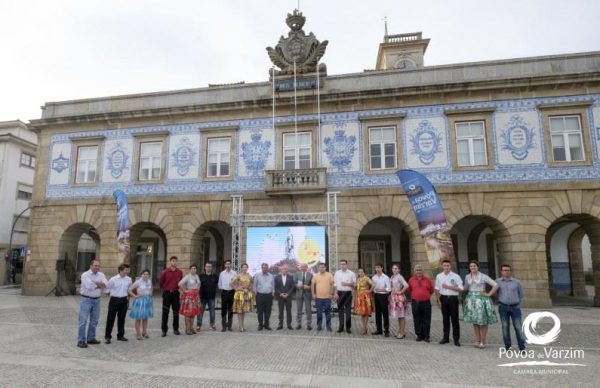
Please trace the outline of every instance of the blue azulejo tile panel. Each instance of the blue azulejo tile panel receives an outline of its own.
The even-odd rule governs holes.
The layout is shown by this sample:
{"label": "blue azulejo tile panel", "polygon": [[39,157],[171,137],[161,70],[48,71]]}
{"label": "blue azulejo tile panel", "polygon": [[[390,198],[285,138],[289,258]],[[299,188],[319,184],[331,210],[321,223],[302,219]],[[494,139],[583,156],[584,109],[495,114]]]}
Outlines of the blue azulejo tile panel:
{"label": "blue azulejo tile panel", "polygon": [[404,127],[405,131],[404,138],[404,146],[405,164],[408,168],[417,169],[432,169],[447,168],[449,165],[446,120],[442,115],[438,117],[420,118],[409,118],[405,120]]}
{"label": "blue azulejo tile panel", "polygon": [[132,176],[133,154],[133,140],[130,138],[122,138],[120,139],[114,139],[106,140],[104,145],[103,160],[102,181],[106,183],[125,182],[129,182]]}
{"label": "blue azulejo tile panel", "polygon": [[595,139],[597,147],[598,152],[600,155],[600,106],[594,106],[592,109],[592,118],[591,122],[593,126],[592,131],[593,135],[593,139]]}
{"label": "blue azulejo tile panel", "polygon": [[494,116],[495,120],[495,129],[496,149],[498,165],[503,166],[534,165],[540,165],[543,163],[542,152],[543,143],[541,131],[539,125],[539,116],[537,110],[527,110],[529,111],[506,112],[496,113]]}
{"label": "blue azulejo tile panel", "polygon": [[275,138],[275,134],[271,126],[264,126],[262,127],[245,128],[240,130],[237,144],[238,148],[237,153],[238,156],[237,175],[244,178],[249,177],[264,177],[265,170],[274,169],[275,163],[275,154],[274,150]]}
{"label": "blue azulejo tile panel", "polygon": [[169,136],[168,157],[168,178],[171,180],[187,180],[197,178],[199,174],[201,152],[200,141],[200,133],[189,133]]}
{"label": "blue azulejo tile panel", "polygon": [[51,145],[49,153],[49,164],[48,185],[64,185],[68,184],[71,176],[72,156],[72,144],[69,142],[58,142]]}
{"label": "blue azulejo tile panel", "polygon": [[322,167],[326,167],[328,171],[340,173],[359,171],[360,167],[359,150],[361,146],[359,139],[360,122],[356,121],[337,121],[339,122],[326,123],[321,126],[321,138],[320,142]]}

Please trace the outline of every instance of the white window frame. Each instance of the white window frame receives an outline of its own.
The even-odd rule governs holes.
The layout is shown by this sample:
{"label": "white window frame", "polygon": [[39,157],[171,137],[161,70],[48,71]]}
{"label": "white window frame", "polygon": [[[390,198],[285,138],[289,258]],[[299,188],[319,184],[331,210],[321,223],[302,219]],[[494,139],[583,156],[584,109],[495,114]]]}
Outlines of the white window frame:
{"label": "white window frame", "polygon": [[[22,152],[20,158],[20,165],[32,168],[35,168],[37,162],[36,157],[32,155],[25,152]],[[24,162],[24,157],[26,158],[26,162]]]}
{"label": "white window frame", "polygon": [[[219,137],[217,138],[211,138],[207,139],[207,148],[206,171],[206,176],[210,178],[223,177],[229,177],[231,174],[232,165],[231,167],[231,137]],[[227,141],[227,151],[211,150],[211,144],[218,142],[222,142]],[[211,155],[216,155],[216,174],[211,174],[210,168],[213,163],[210,163]],[[227,174],[223,174],[221,170],[225,163],[228,167]]]}
{"label": "white window frame", "polygon": [[[141,141],[139,144],[139,159],[138,176],[138,180],[143,182],[154,181],[158,181],[162,178],[163,162],[163,151],[164,143],[162,140],[156,141],[152,141]],[[159,143],[160,147],[160,151],[156,154],[151,154],[144,157],[143,150],[145,145],[154,145]],[[148,159],[149,167],[148,177],[146,178],[142,177],[143,161]],[[152,173],[154,169],[153,166],[155,160],[159,160],[158,174],[158,178],[153,178]]]}
{"label": "white window frame", "polygon": [[[283,133],[282,156],[282,162],[284,170],[290,168],[286,168],[286,151],[293,150],[294,152],[294,169],[300,169],[300,150],[308,150],[309,161],[309,165],[307,168],[312,168],[312,131],[305,131],[301,132]],[[309,140],[308,145],[297,145],[297,135],[308,135]],[[287,145],[285,140],[293,136],[296,137],[295,140],[296,140],[294,145]],[[302,167],[303,170],[306,167]]]}
{"label": "white window frame", "polygon": [[[377,127],[369,127],[368,140],[369,164],[369,169],[374,171],[392,169],[396,169],[398,164],[397,155],[397,141],[396,126],[379,126]],[[393,157],[394,155],[394,166],[386,166],[385,163],[386,156],[385,153],[385,144],[393,144],[394,148]],[[373,156],[371,152],[371,145],[380,145],[380,168],[373,167]],[[388,141],[383,141],[383,131],[386,130],[390,130],[390,128],[393,132],[393,143]],[[380,131],[382,136],[381,137],[382,141],[373,141],[371,138],[371,134],[376,131]]]}
{"label": "white window frame", "polygon": [[[487,145],[485,120],[474,120],[472,121],[465,121],[455,122],[454,124],[456,144],[456,162],[458,167],[467,167],[486,166],[488,162]],[[470,130],[470,125],[478,123],[477,124],[481,123],[483,129],[483,133],[477,136],[471,135],[459,136],[458,132],[457,127],[463,125],[468,125]],[[483,140],[484,162],[480,164],[476,164],[475,159],[475,154],[473,144],[474,140]],[[469,164],[460,164],[459,151],[459,142],[467,140],[468,148]]]}
{"label": "white window frame", "polygon": [[[75,175],[75,184],[84,184],[95,183],[97,179],[99,174],[98,169],[98,159],[99,145],[82,145],[77,147],[77,159]],[[81,151],[86,148],[95,148],[95,158],[83,159],[81,157]],[[82,181],[79,178],[80,168],[82,163],[84,163],[84,173]],[[90,179],[91,166],[95,167],[94,168],[94,178]]]}
{"label": "white window frame", "polygon": [[[550,141],[552,150],[552,157],[554,162],[585,162],[586,158],[584,145],[582,121],[580,115],[576,114],[568,114],[566,115],[559,115],[549,116],[548,118],[550,133]],[[576,116],[578,124],[578,130],[567,130],[553,131],[552,125],[553,120],[562,119],[563,124],[566,118],[570,118]],[[582,159],[578,160],[573,160],[571,156],[571,149],[569,139],[569,135],[577,134],[579,137]],[[554,156],[554,136],[557,136],[562,134],[565,156],[565,160],[556,160]]]}

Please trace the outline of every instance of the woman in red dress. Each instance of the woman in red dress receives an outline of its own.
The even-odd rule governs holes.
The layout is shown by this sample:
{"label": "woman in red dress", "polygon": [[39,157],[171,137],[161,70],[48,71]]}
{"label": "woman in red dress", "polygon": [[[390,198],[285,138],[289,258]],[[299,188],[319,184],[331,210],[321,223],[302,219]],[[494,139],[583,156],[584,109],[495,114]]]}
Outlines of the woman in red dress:
{"label": "woman in red dress", "polygon": [[199,292],[200,284],[200,280],[197,274],[197,265],[190,265],[190,271],[179,283],[179,287],[181,291],[182,295],[181,305],[179,313],[185,317],[186,334],[196,334],[193,324],[200,311],[199,304],[200,297]]}

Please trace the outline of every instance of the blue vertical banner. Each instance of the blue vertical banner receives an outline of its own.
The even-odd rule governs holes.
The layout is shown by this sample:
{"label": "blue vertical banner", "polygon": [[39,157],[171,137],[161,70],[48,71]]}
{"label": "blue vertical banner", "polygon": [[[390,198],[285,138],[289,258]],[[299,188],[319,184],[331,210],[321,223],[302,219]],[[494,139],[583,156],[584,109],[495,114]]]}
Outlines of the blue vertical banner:
{"label": "blue vertical banner", "polygon": [[425,242],[425,249],[430,267],[435,270],[441,268],[441,261],[446,260],[456,263],[453,246],[443,208],[438,195],[430,181],[424,175],[412,170],[399,170],[397,174],[410,203],[418,223],[420,233]]}
{"label": "blue vertical banner", "polygon": [[122,262],[129,262],[130,244],[129,237],[130,229],[130,225],[127,200],[126,195],[122,190],[117,190],[113,192],[113,196],[116,202],[117,208],[117,243],[119,251],[122,256]]}

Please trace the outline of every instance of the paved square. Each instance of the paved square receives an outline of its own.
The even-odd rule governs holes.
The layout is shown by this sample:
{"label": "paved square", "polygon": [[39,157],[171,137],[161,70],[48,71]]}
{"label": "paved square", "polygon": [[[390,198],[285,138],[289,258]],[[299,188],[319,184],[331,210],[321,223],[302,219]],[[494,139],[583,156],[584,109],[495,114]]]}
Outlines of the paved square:
{"label": "paved square", "polygon": [[[442,328],[440,311],[434,307],[431,343],[415,342],[412,318],[407,320],[408,335],[405,340],[368,335],[358,336],[358,317],[354,318],[353,334],[287,330],[268,332],[256,332],[256,314],[247,316],[247,332],[239,333],[234,315],[234,332],[204,331],[194,336],[174,336],[171,331],[165,339],[160,337],[160,297],[155,297],[155,318],[150,321],[150,340],[136,341],[132,321],[127,317],[126,330],[127,342],[114,341],[109,345],[102,344],[83,349],[76,348],[77,321],[79,297],[23,297],[18,290],[3,288],[0,293],[0,386],[13,387],[79,386],[208,387],[374,387],[469,386],[597,386],[597,369],[600,365],[600,309],[562,307],[551,310],[561,319],[562,331],[557,341],[546,347],[560,350],[581,349],[585,355],[583,359],[558,361],[578,363],[586,366],[518,367],[502,367],[497,364],[524,361],[517,359],[498,358],[501,341],[501,324],[491,326],[488,338],[489,346],[484,350],[473,348],[472,326],[461,323],[461,347],[437,344]],[[107,309],[107,298],[103,298],[101,316],[97,332],[98,339],[102,339]],[[275,304],[270,325],[277,326]],[[544,353],[543,346],[529,346],[537,353]],[[371,332],[375,326],[373,317],[370,321]],[[219,311],[216,327],[220,328]],[[535,310],[524,310],[524,316]],[[335,329],[337,325],[337,315],[333,320]]]}

